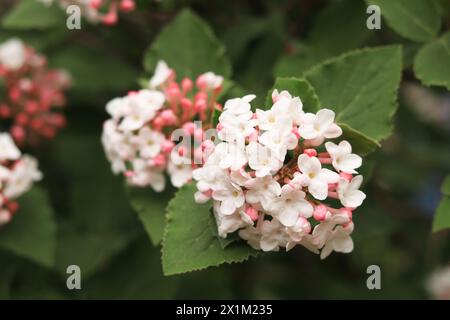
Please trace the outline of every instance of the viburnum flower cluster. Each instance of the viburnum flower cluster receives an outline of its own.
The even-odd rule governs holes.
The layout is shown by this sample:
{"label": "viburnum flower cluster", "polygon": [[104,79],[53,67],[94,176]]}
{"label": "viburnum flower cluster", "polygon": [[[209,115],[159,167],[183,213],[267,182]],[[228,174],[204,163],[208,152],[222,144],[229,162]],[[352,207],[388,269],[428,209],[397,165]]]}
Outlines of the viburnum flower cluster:
{"label": "viburnum flower cluster", "polygon": [[[172,186],[179,187],[192,179],[192,170],[202,164],[204,156],[213,148],[213,143],[208,140],[204,141],[205,130],[212,121],[214,110],[222,107],[215,101],[221,90],[223,78],[210,72],[198,76],[194,83],[190,78],[183,78],[180,84],[175,81],[176,75],[174,70],[169,68],[164,61],[159,61],[156,68],[154,75],[150,80],[147,89],[129,92],[127,96],[113,99],[106,106],[107,111],[112,117],[104,123],[102,141],[108,159],[111,163],[113,172],[117,174],[124,173],[129,185],[142,187],[150,186],[156,191],[162,191],[166,184],[165,172],[169,174]],[[183,142],[175,146],[174,141],[179,137],[183,137]],[[201,121],[206,125],[196,126],[195,120]]]}
{"label": "viburnum flower cluster", "polygon": [[39,180],[42,178],[42,174],[38,169],[38,162],[34,157],[27,155],[22,155],[11,137],[8,133],[1,133],[0,136],[0,226],[10,221],[19,208],[19,204],[17,203],[16,199],[29,190],[34,182]]}
{"label": "viburnum flower cluster", "polygon": [[[135,0],[56,0],[61,8],[65,9],[72,5],[77,5],[80,9],[82,13],[90,22],[95,23],[101,22],[106,25],[115,25],[118,20],[118,12],[120,11],[125,13],[130,12],[135,10],[136,6]],[[37,0],[47,5],[51,5],[55,0]]]}
{"label": "viburnum flower cluster", "polygon": [[60,129],[65,126],[65,117],[53,109],[62,107],[65,103],[64,90],[70,85],[70,78],[65,71],[47,68],[47,62],[45,57],[35,52],[32,48],[25,45],[21,40],[13,38],[0,45],[0,80],[5,88],[4,95],[0,97],[0,118],[7,127],[14,139],[19,145],[36,143],[43,138],[52,139]]}
{"label": "viburnum flower cluster", "polygon": [[333,251],[347,253],[353,250],[353,242],[350,236],[353,230],[352,211],[363,203],[366,195],[359,189],[364,178],[355,171],[363,164],[361,157],[353,153],[351,144],[344,140],[337,144],[326,140],[338,138],[343,132],[334,121],[335,115],[332,110],[322,109],[315,114],[304,112],[302,102],[299,97],[292,97],[289,92],[273,90],[273,106],[268,110],[251,110],[251,102],[256,96],[250,95],[229,100],[225,104],[217,128],[220,141],[208,157],[203,167],[196,169],[193,173],[198,191],[195,195],[197,203],[202,203],[212,199],[219,236],[226,238],[230,234],[235,232],[253,248],[265,251],[277,251],[281,248],[291,249],[297,245],[302,245],[325,258]]}

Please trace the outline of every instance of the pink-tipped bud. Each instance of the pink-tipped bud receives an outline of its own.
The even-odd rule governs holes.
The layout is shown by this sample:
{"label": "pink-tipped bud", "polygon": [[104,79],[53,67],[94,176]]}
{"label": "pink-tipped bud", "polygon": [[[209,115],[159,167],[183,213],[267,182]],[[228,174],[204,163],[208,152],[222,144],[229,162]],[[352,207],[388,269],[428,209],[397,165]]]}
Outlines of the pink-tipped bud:
{"label": "pink-tipped bud", "polygon": [[219,103],[216,103],[215,108],[220,111],[222,111],[223,110],[223,106]]}
{"label": "pink-tipped bud", "polygon": [[250,217],[252,221],[257,221],[259,217],[258,212],[253,206],[250,206],[245,209],[245,214]]}
{"label": "pink-tipped bud", "polygon": [[22,144],[24,142],[26,133],[25,134],[25,129],[21,126],[16,126],[18,125],[11,127],[11,134],[15,140],[18,144]]}
{"label": "pink-tipped bud", "polygon": [[129,12],[135,10],[136,6],[135,2],[132,0],[122,0],[120,3],[120,10],[124,12]]}
{"label": "pink-tipped bud", "polygon": [[183,92],[188,92],[192,90],[193,88],[193,83],[191,79],[186,77],[182,79],[181,84],[181,85]]}
{"label": "pink-tipped bud", "polygon": [[160,167],[164,167],[166,165],[167,161],[166,157],[162,154],[158,154],[152,161],[153,165]]}
{"label": "pink-tipped bud", "polygon": [[28,124],[29,120],[29,116],[26,113],[22,112],[18,114],[15,119],[15,122],[20,125],[24,125]]}
{"label": "pink-tipped bud", "polygon": [[306,149],[302,152],[305,154],[309,156],[309,157],[313,157],[317,156],[317,151],[315,149],[311,148],[307,149]]}
{"label": "pink-tipped bud", "polygon": [[131,170],[128,170],[124,172],[125,177],[129,178],[133,176],[134,174],[135,173]]}
{"label": "pink-tipped bud", "polygon": [[206,100],[201,100],[203,99],[195,101],[194,108],[196,112],[201,112],[205,110],[206,110],[207,106],[207,104]]}
{"label": "pink-tipped bud", "polygon": [[44,121],[42,119],[36,118],[37,119],[33,119],[30,124],[31,128],[37,131],[40,131],[44,126]]}
{"label": "pink-tipped bud", "polygon": [[326,217],[327,212],[328,210],[326,206],[322,204],[320,204],[316,206],[313,214],[314,219],[318,221],[324,221]]}
{"label": "pink-tipped bud", "polygon": [[161,129],[164,125],[164,119],[163,121],[162,117],[159,116],[155,118],[152,123],[154,129],[158,131],[161,130]]}
{"label": "pink-tipped bud", "polygon": [[202,142],[201,146],[203,151],[210,150],[212,150],[215,146],[213,141],[209,140],[206,140]]}
{"label": "pink-tipped bud", "polygon": [[25,111],[30,114],[33,114],[38,111],[39,107],[38,103],[35,101],[28,101],[25,105]]}
{"label": "pink-tipped bud", "polygon": [[183,97],[182,99],[181,97],[180,103],[183,109],[186,110],[190,110],[192,109],[192,105],[193,105],[191,100],[185,97]]}
{"label": "pink-tipped bud", "polygon": [[184,131],[187,135],[191,136],[193,135],[196,128],[195,129],[195,124],[192,122],[188,122],[186,123],[182,126],[182,127]]}
{"label": "pink-tipped bud", "polygon": [[9,118],[11,115],[11,111],[9,107],[5,104],[1,104],[3,105],[0,105],[0,117],[3,118]]}
{"label": "pink-tipped bud", "polygon": [[102,21],[104,25],[111,26],[116,24],[118,20],[117,12],[114,10],[110,10],[107,14],[103,16]]}
{"label": "pink-tipped bud", "polygon": [[195,101],[200,100],[205,100],[205,102],[208,98],[208,97],[207,93],[203,92],[199,92],[195,95],[194,99]]}
{"label": "pink-tipped bud", "polygon": [[161,112],[160,116],[163,120],[165,125],[172,125],[176,123],[177,119],[176,115],[174,114],[173,110],[167,109],[162,112]]}
{"label": "pink-tipped bud", "polygon": [[311,231],[311,225],[307,219],[303,217],[299,217],[298,220],[299,224],[300,222],[301,227],[305,233],[310,233]]}
{"label": "pink-tipped bud", "polygon": [[181,96],[181,94],[179,86],[176,82],[171,82],[173,83],[170,83],[168,88],[167,91],[167,95],[168,95],[170,100],[178,100]]}
{"label": "pink-tipped bud", "polygon": [[128,96],[132,96],[137,94],[138,92],[139,91],[132,90],[130,91],[128,91]]}
{"label": "pink-tipped bud", "polygon": [[91,0],[89,4],[92,8],[97,9],[99,9],[101,7],[103,0]]}
{"label": "pink-tipped bud", "polygon": [[170,153],[174,146],[174,143],[173,142],[169,140],[165,140],[162,144],[162,151],[165,153]]}
{"label": "pink-tipped bud", "polygon": [[339,176],[342,178],[346,180],[351,181],[353,177],[353,175],[349,173],[341,172],[340,171]]}
{"label": "pink-tipped bud", "polygon": [[218,123],[216,127],[216,130],[219,131],[223,130],[224,127],[223,126],[221,123]]}
{"label": "pink-tipped bud", "polygon": [[8,93],[10,98],[13,102],[17,102],[20,98],[21,97],[21,93],[20,89],[16,86],[15,86],[11,88],[10,89]]}

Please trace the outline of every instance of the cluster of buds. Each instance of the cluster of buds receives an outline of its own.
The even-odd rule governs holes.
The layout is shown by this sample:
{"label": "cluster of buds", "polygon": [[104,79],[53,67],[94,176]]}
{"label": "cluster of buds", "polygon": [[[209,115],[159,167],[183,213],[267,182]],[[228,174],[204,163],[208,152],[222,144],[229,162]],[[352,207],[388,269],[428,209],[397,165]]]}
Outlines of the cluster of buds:
{"label": "cluster of buds", "polygon": [[12,217],[17,211],[19,207],[16,199],[29,190],[34,182],[39,180],[42,178],[42,174],[38,169],[38,164],[36,159],[28,155],[22,155],[9,134],[3,132],[0,136],[0,226],[10,221]]}
{"label": "cluster of buds", "polygon": [[366,194],[359,190],[363,179],[356,171],[362,164],[362,158],[352,152],[350,142],[342,141],[338,144],[325,140],[338,138],[343,132],[334,121],[335,113],[328,109],[322,109],[315,114],[304,112],[300,97],[292,97],[289,92],[273,90],[273,106],[268,110],[252,111],[250,103],[256,96],[250,95],[229,100],[225,104],[216,129],[220,141],[210,153],[203,166],[193,171],[193,178],[197,181],[195,198],[198,203],[203,203],[212,199],[219,236],[226,238],[230,233],[236,233],[256,250],[277,251],[282,247],[288,250],[299,244],[325,258],[333,251],[346,253],[353,250],[353,242],[350,236],[353,230],[352,211],[363,203]]}
{"label": "cluster of buds", "polygon": [[10,132],[17,144],[37,144],[42,138],[52,139],[61,128],[65,126],[65,118],[60,112],[55,112],[54,108],[61,107],[65,104],[64,90],[70,85],[70,79],[67,73],[60,70],[48,69],[46,59],[18,39],[11,39],[0,45],[0,85],[4,86],[4,93],[0,98],[0,117],[7,125]]}
{"label": "cluster of buds", "polygon": [[[130,12],[135,10],[136,6],[135,0],[57,0],[61,8],[65,9],[72,5],[75,5],[79,7],[83,15],[91,22],[96,23],[101,22],[106,25],[110,26],[116,24],[118,20],[118,12],[120,11],[125,13]],[[53,4],[54,0],[37,0],[47,5]]]}
{"label": "cluster of buds", "polygon": [[[165,187],[165,171],[169,174],[172,185],[178,188],[192,179],[192,170],[202,164],[204,156],[214,147],[210,140],[204,140],[206,126],[198,126],[193,122],[197,120],[207,124],[212,124],[214,111],[222,107],[216,103],[217,96],[220,92],[223,78],[211,72],[204,73],[197,78],[195,82],[188,78],[183,78],[180,84],[175,81],[176,76],[174,70],[170,69],[165,62],[159,60],[153,77],[149,81],[148,88],[139,91],[129,92],[127,96],[113,99],[107,104],[106,108],[111,117],[104,124],[102,138],[102,142],[108,159],[111,163],[113,172],[117,174],[123,173],[130,185],[143,187],[150,186],[157,191],[162,191]],[[183,143],[176,146],[173,142],[183,137]]]}

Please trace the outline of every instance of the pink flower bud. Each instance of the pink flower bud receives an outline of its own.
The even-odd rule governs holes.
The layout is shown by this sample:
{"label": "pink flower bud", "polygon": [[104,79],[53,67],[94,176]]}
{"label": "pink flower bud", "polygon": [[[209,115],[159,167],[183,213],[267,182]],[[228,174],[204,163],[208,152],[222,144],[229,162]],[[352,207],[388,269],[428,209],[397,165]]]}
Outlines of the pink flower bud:
{"label": "pink flower bud", "polygon": [[341,172],[340,171],[339,176],[342,178],[346,180],[351,181],[353,177],[353,175],[349,173]]}
{"label": "pink flower bud", "polygon": [[29,118],[27,114],[23,112],[20,112],[16,117],[15,122],[18,124],[23,126],[24,125],[28,124],[29,120]]}
{"label": "pink flower bud", "polygon": [[314,219],[318,221],[324,221],[326,217],[326,214],[328,210],[326,206],[322,204],[320,204],[316,206],[313,214]]}
{"label": "pink flower bud", "polygon": [[180,103],[183,109],[186,110],[191,110],[192,108],[192,101],[189,99],[185,97],[183,97],[182,99],[181,97]]}
{"label": "pink flower bud", "polygon": [[5,104],[1,104],[3,105],[0,105],[0,117],[3,118],[9,118],[11,115],[11,111],[9,107]]}
{"label": "pink flower bud", "polygon": [[194,105],[194,108],[196,112],[201,112],[205,110],[206,110],[207,105],[206,100],[197,100]]}
{"label": "pink flower bud", "polygon": [[153,128],[158,131],[162,128],[164,124],[164,119],[163,121],[162,117],[159,116],[155,118],[152,123],[153,124]]}
{"label": "pink flower bud", "polygon": [[306,149],[302,152],[305,154],[309,156],[309,157],[313,157],[317,156],[317,151],[315,149],[311,148],[307,149]]}
{"label": "pink flower bud", "polygon": [[291,132],[298,138],[296,139],[300,139],[301,136],[299,132],[297,127],[293,127]]}
{"label": "pink flower bud", "polygon": [[11,128],[11,134],[18,144],[22,144],[24,142],[26,133],[25,134],[25,129],[21,126],[16,125]]}
{"label": "pink flower bud", "polygon": [[245,209],[245,214],[249,216],[252,220],[253,221],[257,221],[259,216],[258,213],[258,211],[252,206],[250,206]]}
{"label": "pink flower bud", "polygon": [[101,7],[103,0],[91,0],[89,4],[92,8],[97,9],[99,9]]}
{"label": "pink flower bud", "polygon": [[114,10],[110,10],[107,14],[103,16],[102,21],[104,25],[110,26],[116,24],[118,19],[117,14],[118,13]]}
{"label": "pink flower bud", "polygon": [[36,113],[38,111],[39,107],[38,103],[35,101],[28,101],[25,105],[25,110],[27,113],[32,114]]}
{"label": "pink flower bud", "polygon": [[218,123],[216,127],[217,132],[218,131],[221,131],[223,129],[223,125],[220,123]]}
{"label": "pink flower bud", "polygon": [[193,86],[193,84],[192,80],[186,77],[182,79],[181,85],[183,92],[187,92],[192,90]]}
{"label": "pink flower bud", "polygon": [[176,115],[174,114],[173,110],[167,109],[162,112],[161,112],[160,116],[163,120],[165,125],[173,125],[176,123],[177,119]]}
{"label": "pink flower bud", "polygon": [[165,140],[162,144],[162,150],[164,153],[168,153],[173,149],[174,145],[174,143],[173,142],[169,140]]}
{"label": "pink flower bud", "polygon": [[132,177],[134,174],[135,173],[131,170],[128,170],[124,172],[124,176],[128,178]]}
{"label": "pink flower bud", "polygon": [[258,131],[255,130],[252,134],[250,134],[248,138],[250,142],[254,142],[258,141],[258,137],[259,137]]}
{"label": "pink flower bud", "polygon": [[347,215],[350,220],[352,220],[352,212],[351,208],[344,208],[346,207],[342,208],[341,207],[340,212]]}
{"label": "pink flower bud", "polygon": [[182,126],[182,127],[184,131],[187,135],[191,136],[193,135],[196,128],[195,129],[195,124],[192,122],[188,122],[186,123]]}
{"label": "pink flower bud", "polygon": [[166,157],[162,154],[158,154],[152,161],[154,165],[160,167],[164,167],[166,165],[167,161]]}
{"label": "pink flower bud", "polygon": [[120,10],[124,12],[129,12],[134,10],[136,6],[134,1],[132,0],[122,0],[120,3]]}

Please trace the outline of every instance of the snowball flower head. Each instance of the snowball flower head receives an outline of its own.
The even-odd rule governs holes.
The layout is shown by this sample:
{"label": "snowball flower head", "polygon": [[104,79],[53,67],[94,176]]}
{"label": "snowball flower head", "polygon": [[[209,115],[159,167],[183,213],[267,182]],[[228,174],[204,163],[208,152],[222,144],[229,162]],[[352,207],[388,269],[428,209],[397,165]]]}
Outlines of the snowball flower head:
{"label": "snowball flower head", "polygon": [[39,171],[37,161],[34,157],[27,155],[22,155],[18,148],[14,144],[13,140],[8,133],[1,133],[0,136],[0,226],[7,223],[12,219],[13,215],[17,213],[19,208],[19,203],[15,200],[32,188],[34,182],[41,180],[43,174]]}
{"label": "snowball flower head", "polygon": [[[112,99],[106,106],[106,110],[111,118],[104,122],[102,137],[102,143],[107,157],[115,174],[124,174],[129,185],[140,187],[150,187],[159,192],[164,190],[166,186],[166,176],[169,176],[171,184],[177,188],[192,180],[192,171],[203,164],[204,157],[210,148],[204,141],[205,128],[195,122],[199,120],[211,124],[215,110],[222,107],[216,103],[216,98],[220,91],[223,78],[210,72],[200,75],[195,82],[188,78],[182,79],[181,83],[176,82],[176,73],[163,61],[159,61],[147,88],[130,92],[125,96]],[[235,168],[241,166],[240,162],[235,163],[228,157],[222,161],[222,166]]]}
{"label": "snowball flower head", "polygon": [[[198,190],[195,195],[196,202],[212,201],[219,236],[226,238],[235,233],[256,250],[268,251],[289,250],[298,245],[303,246],[324,258],[335,252],[347,253],[353,250],[352,232],[354,228],[352,213],[363,202],[365,195],[361,190],[362,176],[353,176],[361,164],[361,158],[352,152],[350,143],[344,140],[337,144],[325,140],[339,137],[343,131],[334,121],[334,112],[328,109],[319,110],[316,114],[304,113],[301,98],[293,96],[287,91],[274,91],[272,95],[273,105],[267,110],[257,109],[253,113],[251,105],[254,94],[226,101],[217,126],[219,141],[215,141],[215,146],[208,156],[203,166],[194,170],[193,175]],[[329,205],[330,199],[341,204],[337,207]]]}

